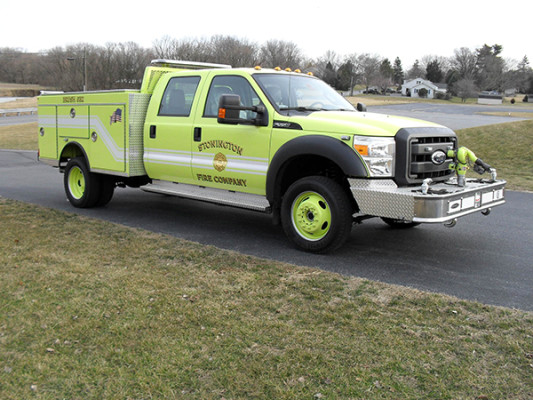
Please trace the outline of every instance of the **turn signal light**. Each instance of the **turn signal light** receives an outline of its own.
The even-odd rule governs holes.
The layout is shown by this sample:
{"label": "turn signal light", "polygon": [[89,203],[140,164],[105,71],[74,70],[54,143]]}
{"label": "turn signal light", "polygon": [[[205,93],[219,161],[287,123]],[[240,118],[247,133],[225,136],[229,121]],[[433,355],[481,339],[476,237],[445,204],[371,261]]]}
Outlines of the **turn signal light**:
{"label": "turn signal light", "polygon": [[354,144],[354,148],[359,154],[363,156],[367,156],[369,155],[368,150],[368,146],[364,145],[356,144]]}

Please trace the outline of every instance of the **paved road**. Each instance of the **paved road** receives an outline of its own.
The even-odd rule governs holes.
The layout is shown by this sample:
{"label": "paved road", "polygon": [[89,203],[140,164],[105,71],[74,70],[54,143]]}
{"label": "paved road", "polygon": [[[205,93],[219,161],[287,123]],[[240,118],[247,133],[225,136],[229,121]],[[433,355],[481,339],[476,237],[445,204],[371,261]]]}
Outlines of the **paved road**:
{"label": "paved road", "polygon": [[495,208],[489,218],[478,214],[463,218],[454,229],[450,230],[440,225],[424,225],[408,231],[396,231],[377,220],[371,220],[353,228],[350,241],[339,251],[330,255],[311,255],[290,247],[279,227],[272,226],[270,217],[262,214],[148,193],[133,189],[119,189],[109,205],[102,209],[78,210],[70,206],[64,194],[61,175],[54,168],[38,163],[34,152],[0,151],[0,196],[19,200],[92,217],[172,235],[181,238],[253,255],[292,263],[316,267],[340,273],[452,295],[462,298],[533,311],[533,214],[530,206],[533,201],[533,193],[507,192],[508,204]]}
{"label": "paved road", "polygon": [[23,124],[27,123],[36,122],[38,118],[37,115],[23,115],[19,116],[4,116],[0,117],[0,126],[5,126]]}
{"label": "paved road", "polygon": [[[527,109],[509,106],[483,105],[468,105],[446,104],[422,103],[410,103],[405,104],[386,106],[376,106],[368,107],[368,111],[385,114],[397,115],[426,120],[441,124],[455,130],[459,129],[524,120],[523,118],[518,118],[511,116],[517,112],[531,111],[531,107]],[[510,113],[510,116],[499,117],[479,114],[483,112],[501,112]]]}

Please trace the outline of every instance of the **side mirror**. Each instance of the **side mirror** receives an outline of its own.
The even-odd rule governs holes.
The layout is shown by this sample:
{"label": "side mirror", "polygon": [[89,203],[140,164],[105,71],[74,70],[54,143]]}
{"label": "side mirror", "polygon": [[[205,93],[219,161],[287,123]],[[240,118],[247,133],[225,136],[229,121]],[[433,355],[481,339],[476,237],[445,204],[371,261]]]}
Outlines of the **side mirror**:
{"label": "side mirror", "polygon": [[[240,96],[232,94],[225,94],[220,97],[217,121],[218,123],[229,124],[247,124],[259,126],[268,126],[268,114],[266,109],[263,105],[247,107],[240,105]],[[251,111],[257,113],[257,118],[253,119],[244,119],[240,118],[240,111]]]}
{"label": "side mirror", "polygon": [[356,111],[362,112],[366,112],[367,110],[366,105],[362,103],[357,103],[356,109],[358,110]]}

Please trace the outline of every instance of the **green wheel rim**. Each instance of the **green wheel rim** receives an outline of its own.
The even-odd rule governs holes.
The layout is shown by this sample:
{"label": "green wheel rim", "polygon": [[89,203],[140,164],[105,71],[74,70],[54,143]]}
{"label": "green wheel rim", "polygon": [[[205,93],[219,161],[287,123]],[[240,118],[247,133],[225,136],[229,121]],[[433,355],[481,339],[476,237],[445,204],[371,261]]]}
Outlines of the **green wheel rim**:
{"label": "green wheel rim", "polygon": [[70,169],[68,181],[69,190],[71,194],[74,198],[78,200],[82,198],[85,192],[86,183],[85,181],[85,177],[82,171],[77,165]]}
{"label": "green wheel rim", "polygon": [[295,199],[292,205],[292,222],[294,227],[300,236],[307,240],[316,241],[321,239],[326,236],[330,229],[331,225],[331,210],[326,200],[319,194],[315,192],[304,192]]}

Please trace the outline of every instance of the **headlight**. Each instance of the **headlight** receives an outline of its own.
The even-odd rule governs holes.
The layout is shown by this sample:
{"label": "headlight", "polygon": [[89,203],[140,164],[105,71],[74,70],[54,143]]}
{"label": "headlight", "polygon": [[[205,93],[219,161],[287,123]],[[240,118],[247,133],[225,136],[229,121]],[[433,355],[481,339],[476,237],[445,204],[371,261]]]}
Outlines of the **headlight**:
{"label": "headlight", "polygon": [[353,147],[362,157],[372,177],[392,177],[394,172],[395,142],[394,138],[384,137],[372,137],[354,136]]}

